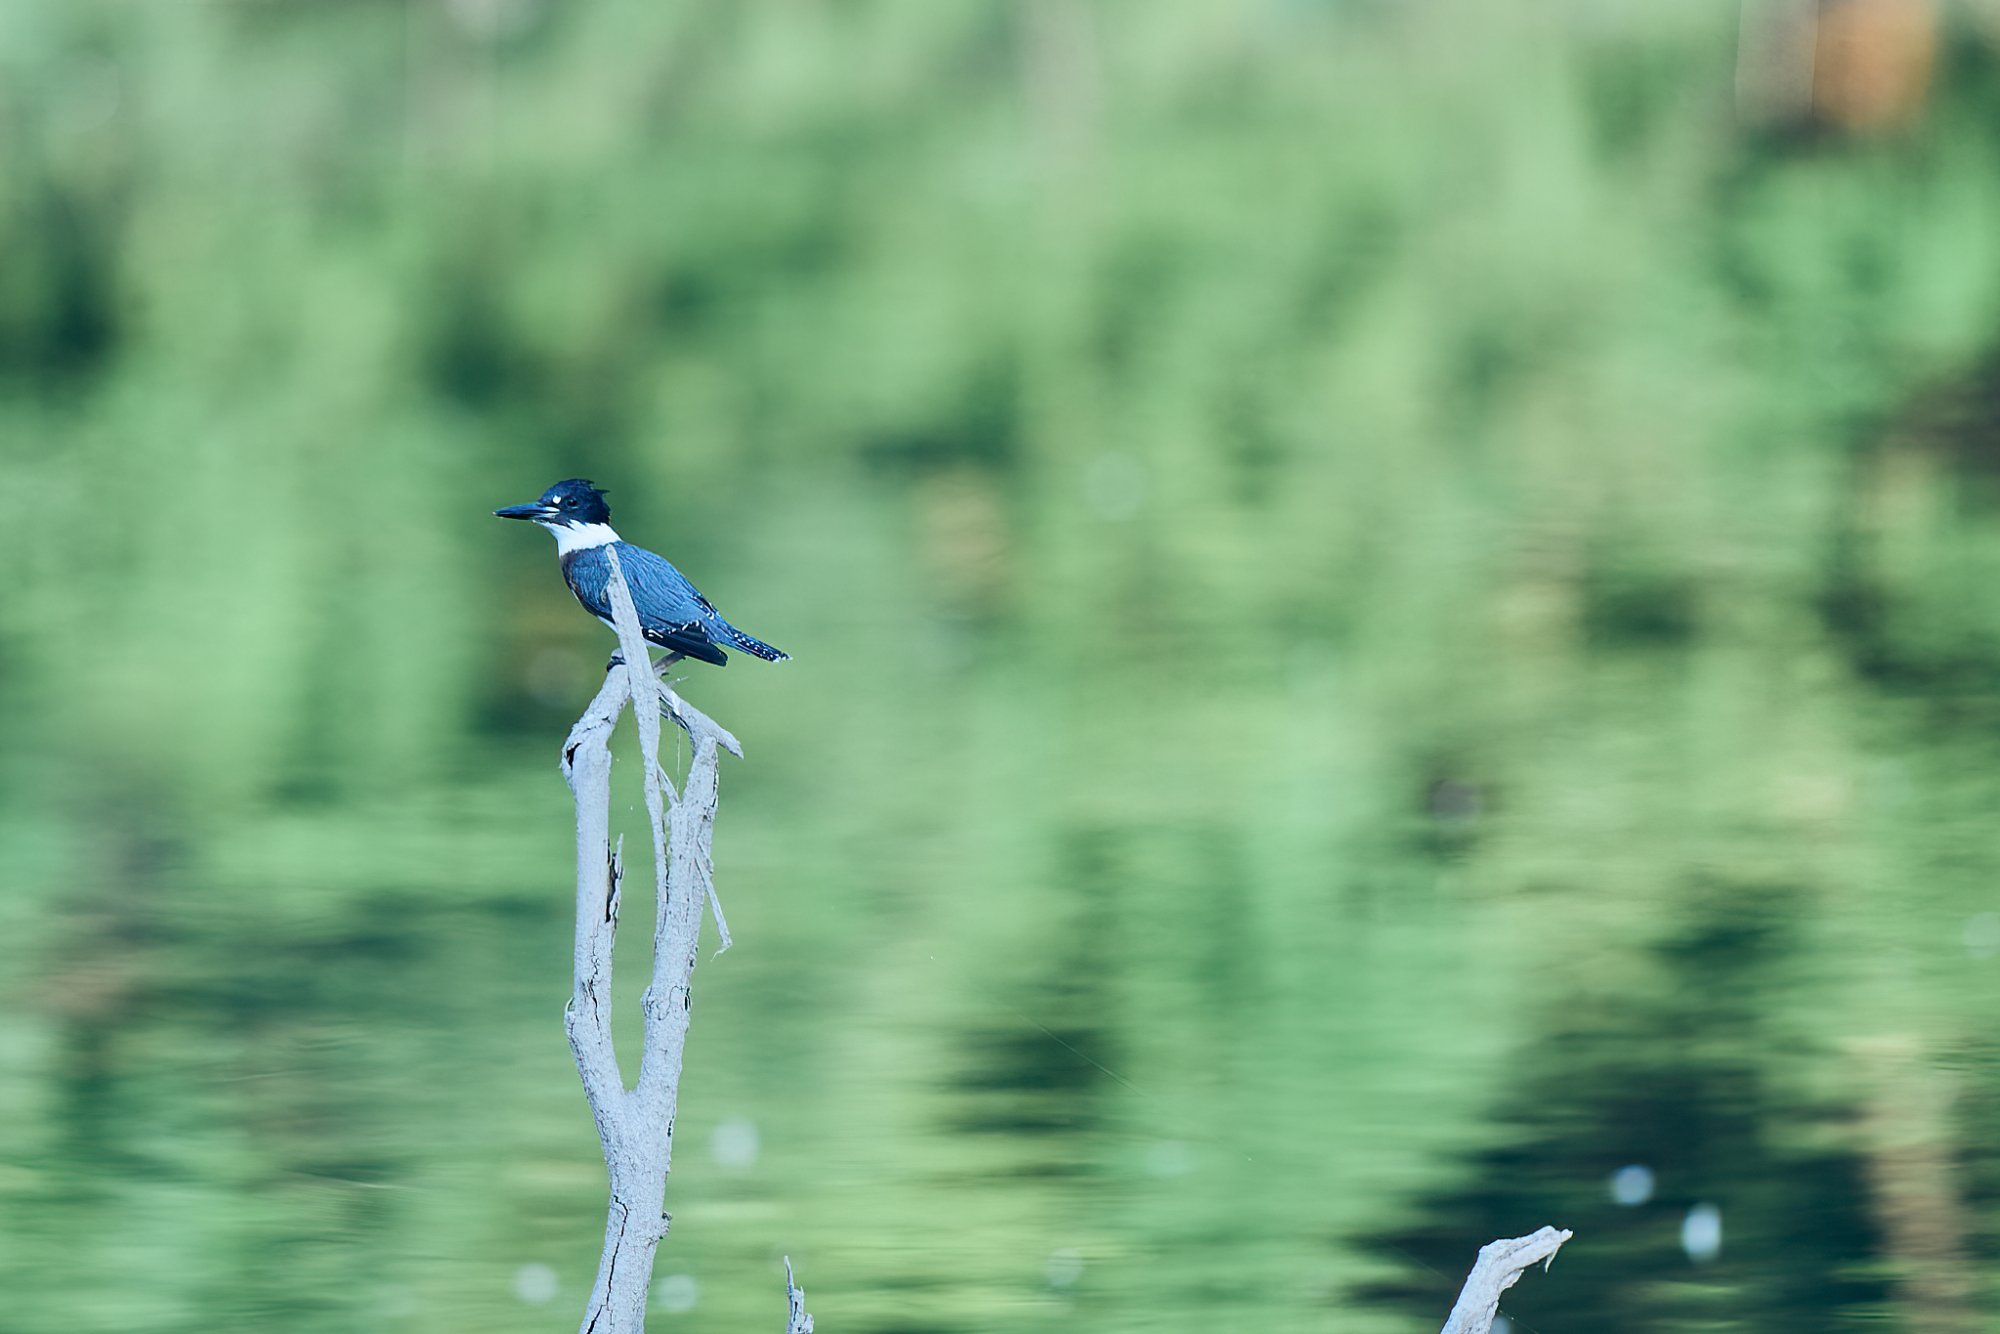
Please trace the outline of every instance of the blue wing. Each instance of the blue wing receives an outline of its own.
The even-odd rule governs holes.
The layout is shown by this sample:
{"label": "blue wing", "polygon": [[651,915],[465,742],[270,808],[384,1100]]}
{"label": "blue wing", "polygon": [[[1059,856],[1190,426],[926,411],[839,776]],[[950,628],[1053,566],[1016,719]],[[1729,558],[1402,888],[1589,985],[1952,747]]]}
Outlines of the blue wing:
{"label": "blue wing", "polygon": [[[727,658],[710,629],[728,629],[713,607],[673,565],[652,552],[619,540],[614,545],[646,637],[653,644],[716,665],[726,665]],[[588,548],[563,557],[564,578],[579,601],[591,613],[609,624],[612,615],[607,593],[611,568],[602,548]]]}

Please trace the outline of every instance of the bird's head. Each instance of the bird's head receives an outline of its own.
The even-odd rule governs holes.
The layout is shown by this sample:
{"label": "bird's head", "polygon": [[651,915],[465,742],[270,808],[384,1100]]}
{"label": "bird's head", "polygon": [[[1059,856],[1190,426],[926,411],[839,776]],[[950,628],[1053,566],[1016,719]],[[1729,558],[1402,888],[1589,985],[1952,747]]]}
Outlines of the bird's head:
{"label": "bird's head", "polygon": [[610,512],[604,498],[606,493],[585,479],[568,479],[550,486],[536,502],[506,507],[493,512],[498,517],[534,521],[552,530],[608,524]]}

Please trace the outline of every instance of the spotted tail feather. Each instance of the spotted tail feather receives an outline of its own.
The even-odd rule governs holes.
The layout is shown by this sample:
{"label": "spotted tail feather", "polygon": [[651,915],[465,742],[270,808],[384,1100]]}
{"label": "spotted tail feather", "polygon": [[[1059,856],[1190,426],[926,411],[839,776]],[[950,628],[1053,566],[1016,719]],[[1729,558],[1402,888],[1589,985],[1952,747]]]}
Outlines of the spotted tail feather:
{"label": "spotted tail feather", "polygon": [[724,622],[719,628],[730,646],[735,647],[768,661],[782,661],[789,660],[790,655]]}

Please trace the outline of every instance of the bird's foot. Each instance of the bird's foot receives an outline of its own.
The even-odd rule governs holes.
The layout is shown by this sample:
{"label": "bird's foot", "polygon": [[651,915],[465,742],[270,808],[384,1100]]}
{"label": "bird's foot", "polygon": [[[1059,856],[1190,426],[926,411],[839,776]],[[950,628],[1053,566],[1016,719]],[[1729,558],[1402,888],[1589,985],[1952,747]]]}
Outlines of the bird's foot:
{"label": "bird's foot", "polygon": [[[668,687],[675,686],[688,678],[684,676],[668,676],[669,669],[684,659],[685,655],[678,651],[668,653],[653,664],[655,675]],[[613,652],[607,661],[605,671],[607,675],[623,667],[625,661],[622,649]]]}
{"label": "bird's foot", "polygon": [[[666,670],[684,659],[685,653],[674,651],[667,654],[653,663],[654,671],[663,674]],[[622,649],[613,650],[607,662],[605,671],[609,672],[623,665],[625,660]]]}

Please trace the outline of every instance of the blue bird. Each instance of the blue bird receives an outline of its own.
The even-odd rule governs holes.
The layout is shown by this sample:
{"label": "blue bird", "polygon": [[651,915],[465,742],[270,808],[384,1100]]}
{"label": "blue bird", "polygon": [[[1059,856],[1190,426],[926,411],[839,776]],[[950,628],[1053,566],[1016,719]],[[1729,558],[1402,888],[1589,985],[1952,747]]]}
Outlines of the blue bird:
{"label": "blue bird", "polygon": [[556,538],[562,571],[568,587],[581,604],[607,626],[613,626],[608,595],[610,564],[606,551],[615,550],[647,641],[670,652],[659,666],[668,666],[685,656],[719,666],[727,664],[724,646],[737,648],[769,661],[787,661],[789,655],[731,625],[673,565],[653,552],[625,543],[609,524],[610,512],[602,491],[585,479],[569,479],[552,485],[536,502],[494,510],[497,517],[535,521]]}

